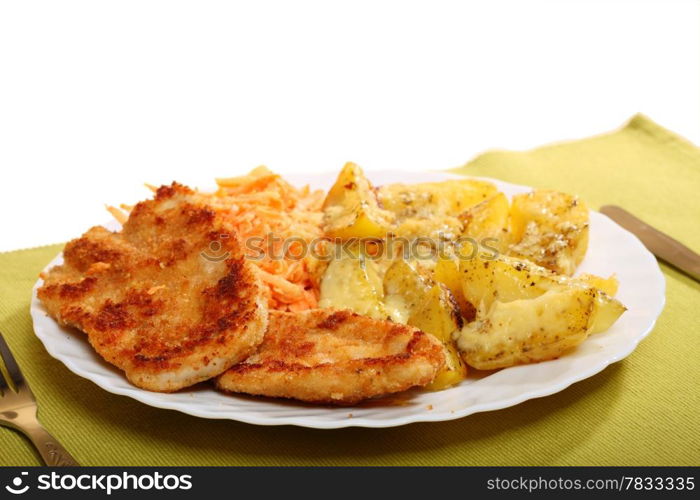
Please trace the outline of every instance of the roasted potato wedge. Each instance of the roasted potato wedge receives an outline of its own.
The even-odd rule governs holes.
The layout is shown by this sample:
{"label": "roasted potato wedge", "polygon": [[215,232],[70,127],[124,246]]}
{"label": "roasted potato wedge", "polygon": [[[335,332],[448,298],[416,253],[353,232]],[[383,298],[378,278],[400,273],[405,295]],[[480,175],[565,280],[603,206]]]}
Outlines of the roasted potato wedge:
{"label": "roasted potato wedge", "polygon": [[393,213],[380,208],[373,188],[361,169],[355,163],[347,163],[341,171],[335,183],[329,191],[323,205],[324,213],[324,231],[330,237],[343,239],[362,238],[383,238],[392,231],[395,221],[395,217]]}
{"label": "roasted potato wedge", "polygon": [[462,288],[462,282],[460,274],[460,261],[456,254],[446,252],[438,257],[433,272],[433,280],[442,284],[448,288],[457,303],[461,316],[467,321],[473,320],[475,315],[475,308],[465,297]]}
{"label": "roasted potato wedge", "polygon": [[423,298],[422,302],[417,305],[412,311],[408,320],[408,324],[416,327],[425,332],[430,333],[445,343],[452,343],[452,333],[462,327],[462,319],[454,298],[450,292],[444,285],[436,284],[431,287]]}
{"label": "roasted potato wedge", "polygon": [[385,303],[388,314],[394,321],[408,324],[434,336],[442,342],[445,348],[446,364],[429,387],[432,390],[440,390],[460,382],[466,375],[466,367],[455,348],[452,339],[452,334],[462,326],[462,319],[455,300],[449,290],[443,285],[430,283],[415,266],[404,260],[397,260],[389,268],[384,276]]}
{"label": "roasted potato wedge", "polygon": [[576,276],[576,280],[587,284],[595,288],[604,292],[612,298],[617,292],[619,284],[617,279],[614,275],[607,278],[604,278],[586,273]]}
{"label": "roasted potato wedge", "polygon": [[394,212],[399,217],[428,216],[436,214],[459,214],[486,199],[498,193],[494,184],[485,181],[470,179],[458,179],[452,181],[423,183],[414,185],[398,184],[393,184],[382,186],[378,189],[378,198],[384,209]]}
{"label": "roasted potato wedge", "polygon": [[[609,328],[626,309],[621,303],[589,283],[599,283],[611,290],[614,278],[603,279],[587,275],[582,278],[571,278],[558,275],[542,267],[524,260],[511,257],[502,256],[491,260],[476,258],[462,261],[460,266],[464,297],[477,308],[476,320],[473,324],[465,326],[459,334],[458,345],[463,352],[467,362],[476,368],[485,369],[509,366],[513,364],[551,359],[583,341],[589,334],[603,331]],[[553,310],[560,316],[554,321],[550,315]],[[522,329],[525,333],[516,335],[513,329]],[[521,335],[533,334],[531,342]],[[582,327],[580,319],[585,314],[586,322]],[[518,317],[507,319],[508,313]],[[570,313],[563,313],[566,307],[570,308]]]}
{"label": "roasted potato wedge", "polygon": [[457,384],[466,378],[468,372],[468,368],[458,350],[452,342],[443,344],[445,351],[445,364],[430,384],[425,386],[426,390],[437,391],[449,388]]}
{"label": "roasted potato wedge", "polygon": [[467,368],[452,341],[452,334],[462,327],[462,317],[455,300],[451,293],[444,285],[436,284],[427,293],[422,303],[412,313],[408,321],[409,325],[414,326],[425,332],[433,335],[441,341],[445,349],[445,365],[430,385],[426,386],[430,390],[441,390],[457,384],[467,376]]}
{"label": "roasted potato wedge", "polygon": [[626,310],[626,307],[618,300],[611,297],[602,291],[597,290],[594,311],[589,326],[589,333],[594,334],[604,332],[612,326]]}
{"label": "roasted potato wedge", "polygon": [[586,205],[575,196],[550,190],[536,190],[529,193],[514,196],[511,204],[509,229],[512,242],[508,249],[509,254],[527,259],[560,274],[572,275],[585,256],[588,244],[589,224],[589,214]]}
{"label": "roasted potato wedge", "polygon": [[397,259],[387,270],[383,278],[384,300],[387,313],[392,320],[399,323],[407,324],[414,310],[421,306],[431,286],[412,264],[402,259]]}
{"label": "roasted potato wedge", "polygon": [[462,292],[466,300],[473,304],[477,311],[483,314],[489,310],[495,301],[508,302],[515,300],[536,298],[546,292],[553,285],[554,273],[546,269],[521,259],[505,256],[492,259],[485,259],[478,256],[460,261]]}
{"label": "roasted potato wedge", "polygon": [[455,216],[444,214],[436,214],[432,216],[417,216],[400,218],[394,231],[394,235],[410,239],[427,237],[435,239],[442,238],[453,240],[459,236],[463,227],[463,223]]}
{"label": "roasted potato wedge", "polygon": [[395,235],[406,237],[434,237],[441,235],[449,239],[455,239],[461,234],[464,224],[459,218],[459,214],[497,193],[496,187],[491,183],[484,181],[465,179],[452,181],[426,183],[413,185],[393,184],[380,187],[377,194],[380,205],[395,215],[397,223]]}
{"label": "roasted potato wedge", "polygon": [[497,249],[506,249],[508,244],[509,203],[507,197],[502,193],[498,193],[468,209],[459,216],[464,225],[462,235],[474,238],[478,243],[482,243],[489,238]]}
{"label": "roasted potato wedge", "polygon": [[550,290],[558,288],[579,288],[595,290],[595,306],[591,318],[590,333],[598,333],[610,327],[626,309],[621,303],[596,286],[600,285],[611,291],[617,291],[616,279],[612,277],[605,279],[590,275],[584,275],[580,278],[571,278],[558,275],[547,269],[522,259],[504,256],[489,260],[478,257],[461,261],[460,265],[462,284],[462,292],[466,300],[476,306],[478,319],[488,312],[494,302],[507,302],[518,300],[535,298]]}
{"label": "roasted potato wedge", "polygon": [[434,270],[433,275],[434,280],[444,285],[450,290],[457,300],[459,300],[459,296],[463,296],[461,287],[463,286],[460,277],[460,262],[455,253],[447,253],[444,255],[440,255],[437,260]]}
{"label": "roasted potato wedge", "polygon": [[596,311],[594,315],[590,329],[591,334],[603,332],[609,328],[624,313],[626,309],[621,302],[613,298],[618,289],[618,281],[615,276],[604,278],[589,274],[582,274],[572,279],[573,281],[591,286],[601,292],[596,295]]}
{"label": "roasted potato wedge", "polygon": [[338,258],[330,261],[321,279],[319,307],[324,308],[349,309],[356,313],[376,319],[387,319],[388,315],[383,302],[383,283],[377,271],[375,262],[363,255],[358,249],[354,249],[352,255],[342,255]]}
{"label": "roasted potato wedge", "polygon": [[557,358],[586,339],[595,305],[595,290],[591,288],[574,288],[551,289],[537,298],[516,300],[508,302],[495,301],[486,315],[465,326],[458,334],[457,344],[466,362],[474,368],[488,370]]}

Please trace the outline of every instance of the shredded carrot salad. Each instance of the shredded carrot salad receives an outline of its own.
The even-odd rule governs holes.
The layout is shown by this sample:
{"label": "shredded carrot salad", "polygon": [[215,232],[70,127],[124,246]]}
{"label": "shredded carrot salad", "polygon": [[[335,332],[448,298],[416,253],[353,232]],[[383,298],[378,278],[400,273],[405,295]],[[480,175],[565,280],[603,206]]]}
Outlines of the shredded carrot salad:
{"label": "shredded carrot salad", "polygon": [[245,176],[216,180],[219,189],[209,196],[203,193],[210,205],[225,215],[234,227],[250,261],[259,267],[261,277],[269,287],[269,306],[276,310],[298,311],[317,307],[319,296],[319,286],[316,278],[319,262],[312,254],[311,247],[323,238],[322,223],[322,204],[326,194],[321,190],[311,191],[308,186],[296,188],[265,167],[258,167]]}

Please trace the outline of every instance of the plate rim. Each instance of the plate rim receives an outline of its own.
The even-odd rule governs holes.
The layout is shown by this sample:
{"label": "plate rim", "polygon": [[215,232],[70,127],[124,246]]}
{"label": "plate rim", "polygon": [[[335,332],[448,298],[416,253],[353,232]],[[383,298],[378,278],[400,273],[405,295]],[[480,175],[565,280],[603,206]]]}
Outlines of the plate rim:
{"label": "plate rim", "polygon": [[[179,403],[154,398],[161,397],[166,394],[147,391],[134,386],[118,387],[105,383],[102,377],[82,368],[60,354],[53,344],[41,322],[47,315],[37,296],[37,290],[44,281],[40,278],[33,285],[30,309],[34,332],[50,355],[62,363],[73,373],[92,382],[105,391],[122,396],[126,396],[153,407],[177,411],[201,418],[238,421],[250,424],[266,426],[289,425],[320,429],[334,429],[351,427],[382,428],[396,427],[413,423],[446,421],[463,418],[476,413],[499,410],[518,405],[528,400],[542,398],[562,391],[574,384],[596,375],[612,364],[620,361],[630,355],[654,328],[666,304],[666,280],[656,259],[636,236],[602,213],[589,210],[606,219],[634,243],[647,260],[654,263],[653,272],[658,280],[660,300],[655,302],[655,306],[649,315],[651,319],[645,328],[624,344],[624,348],[589,366],[587,370],[579,370],[559,383],[523,392],[515,396],[495,402],[472,405],[465,408],[452,410],[449,414],[427,412],[413,413],[384,420],[359,417],[308,421],[310,417],[300,416],[270,417],[220,412],[215,413]],[[410,175],[441,175],[458,179],[478,179],[517,189],[533,189],[532,187],[481,176],[468,176],[439,171],[411,172]],[[373,175],[406,175],[406,172],[391,170],[371,170],[366,173],[370,179]],[[285,176],[290,178],[319,177],[331,175],[326,172],[315,174],[296,174]],[[62,250],[44,267],[45,271],[62,257]],[[349,414],[353,407],[348,407]]]}

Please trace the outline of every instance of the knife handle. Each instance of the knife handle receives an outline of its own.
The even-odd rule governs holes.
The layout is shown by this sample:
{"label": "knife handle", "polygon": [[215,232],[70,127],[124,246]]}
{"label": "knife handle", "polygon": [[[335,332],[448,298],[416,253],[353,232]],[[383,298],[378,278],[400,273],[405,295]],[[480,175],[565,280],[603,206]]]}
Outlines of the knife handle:
{"label": "knife handle", "polygon": [[700,255],[673,238],[647,224],[619,206],[607,205],[600,208],[600,212],[608,216],[620,225],[637,236],[648,249],[655,255],[688,275],[697,281],[700,281]]}

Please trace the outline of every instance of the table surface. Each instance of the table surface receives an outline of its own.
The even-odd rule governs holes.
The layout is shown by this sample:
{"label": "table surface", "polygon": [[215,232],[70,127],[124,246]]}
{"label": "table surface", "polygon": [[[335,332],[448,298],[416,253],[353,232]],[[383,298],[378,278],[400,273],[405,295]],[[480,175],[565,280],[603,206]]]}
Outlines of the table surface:
{"label": "table surface", "polygon": [[103,204],[130,203],[148,196],[141,184],[180,181],[204,187],[216,176],[234,176],[262,163],[281,173],[338,170],[346,160],[356,161],[367,170],[394,169],[419,170],[453,168],[490,148],[527,149],[552,141],[583,137],[617,128],[637,111],[700,144],[700,5],[696,2],[481,2],[469,5],[464,2],[417,3],[407,2],[355,2],[344,7],[306,1],[247,4],[130,2],[107,4],[88,2],[36,2],[2,3],[0,15],[0,62],[5,75],[0,81],[0,155],[5,189],[0,199],[0,251],[68,240],[108,218]]}

